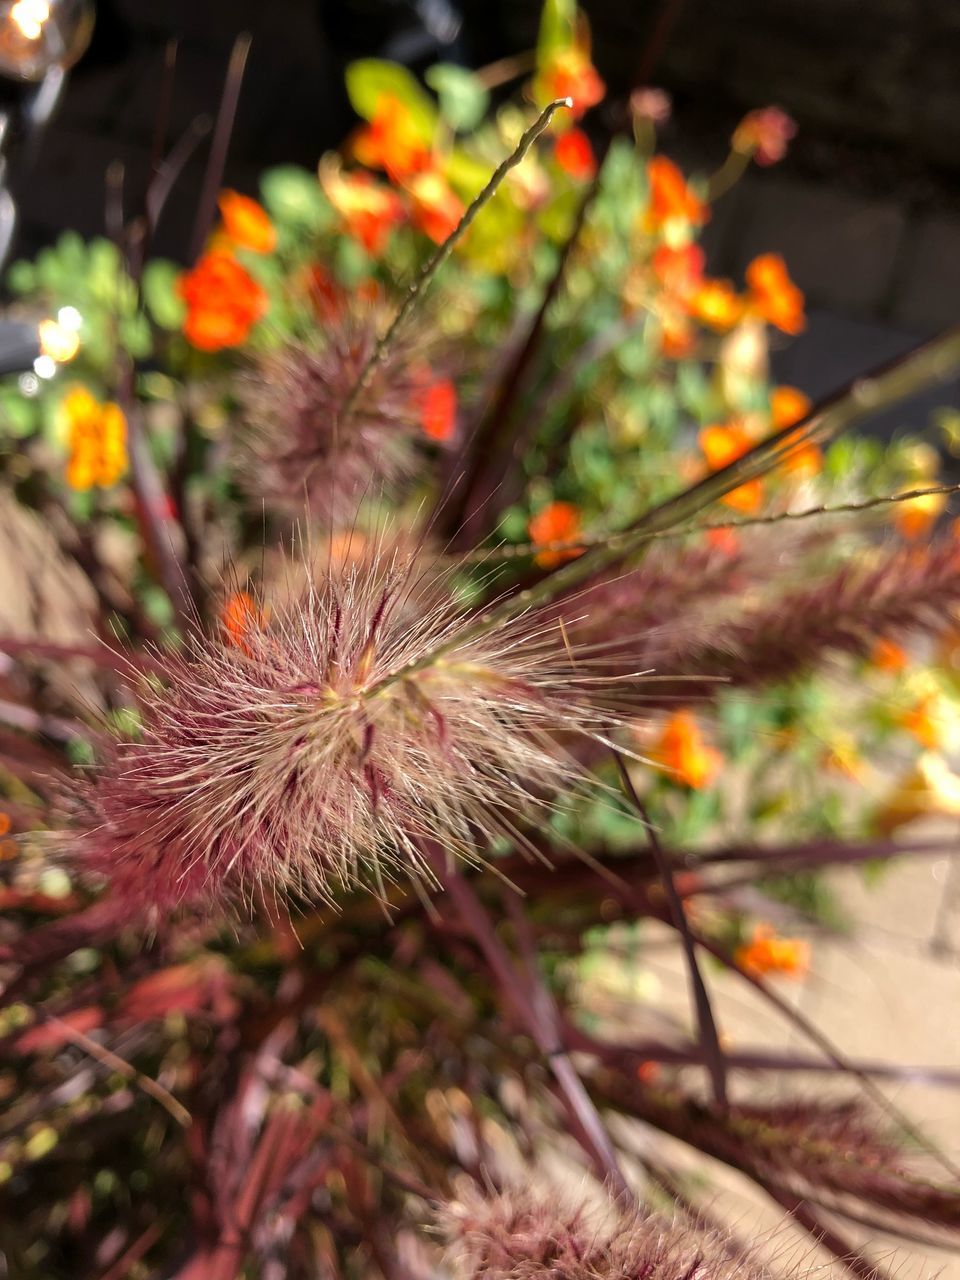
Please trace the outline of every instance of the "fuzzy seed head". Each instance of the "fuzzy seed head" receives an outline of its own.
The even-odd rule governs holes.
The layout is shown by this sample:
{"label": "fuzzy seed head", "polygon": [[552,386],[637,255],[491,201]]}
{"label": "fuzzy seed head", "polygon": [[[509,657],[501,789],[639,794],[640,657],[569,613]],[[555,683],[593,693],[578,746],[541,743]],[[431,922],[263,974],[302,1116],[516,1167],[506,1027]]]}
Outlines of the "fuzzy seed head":
{"label": "fuzzy seed head", "polygon": [[451,1245],[458,1276],[465,1280],[646,1280],[760,1280],[769,1274],[757,1260],[738,1254],[722,1236],[681,1219],[671,1221],[639,1208],[599,1210],[577,1207],[556,1195],[518,1190],[490,1196],[473,1195],[440,1211],[439,1227]]}
{"label": "fuzzy seed head", "polygon": [[263,357],[242,385],[244,429],[240,434],[238,463],[242,483],[253,498],[283,512],[298,514],[305,508],[325,524],[344,525],[352,520],[362,499],[402,492],[416,476],[424,440],[424,408],[436,375],[423,353],[423,344],[405,339],[393,344],[375,368],[347,412],[345,408],[388,318],[382,306],[369,303],[338,311],[309,342],[292,343]]}
{"label": "fuzzy seed head", "polygon": [[183,900],[218,911],[232,901],[300,895],[324,902],[361,883],[383,896],[387,882],[427,877],[423,845],[474,861],[491,838],[519,838],[518,826],[569,802],[585,780],[559,740],[573,733],[606,734],[617,717],[617,693],[574,668],[557,623],[531,615],[477,639],[458,640],[466,624],[448,589],[438,601],[438,582],[417,580],[410,565],[391,560],[352,564],[326,576],[293,603],[271,611],[247,610],[241,638],[228,627],[187,654],[166,659],[159,682],[145,692],[140,737],[109,744],[103,765],[86,790],[79,846],[81,862],[104,878],[132,908],[168,909]]}

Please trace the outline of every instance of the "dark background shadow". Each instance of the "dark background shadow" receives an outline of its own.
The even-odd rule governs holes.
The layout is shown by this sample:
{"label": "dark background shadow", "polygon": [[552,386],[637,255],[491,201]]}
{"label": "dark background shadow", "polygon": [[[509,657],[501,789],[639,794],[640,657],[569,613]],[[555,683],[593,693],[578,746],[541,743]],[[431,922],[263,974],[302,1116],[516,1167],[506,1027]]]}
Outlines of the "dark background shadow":
{"label": "dark background shadow", "polygon": [[[680,6],[653,81],[671,90],[676,108],[662,145],[688,167],[711,167],[721,161],[731,129],[745,110],[775,101],[795,116],[801,131],[786,161],[774,170],[754,171],[717,209],[705,236],[712,271],[737,278],[751,256],[774,248],[783,253],[808,298],[812,320],[805,334],[775,355],[778,376],[819,397],[860,371],[960,319],[960,3],[952,0],[765,0],[688,0]],[[95,40],[71,80],[30,173],[14,183],[22,214],[19,250],[29,253],[68,226],[92,236],[104,230],[104,175],[111,160],[123,161],[128,199],[135,201],[147,177],[166,45],[173,35],[181,40],[170,132],[176,138],[197,115],[215,111],[232,40],[243,29],[253,34],[253,44],[227,174],[229,184],[255,193],[259,171],[271,164],[293,162],[313,166],[322,150],[338,145],[354,122],[342,85],[344,63],[363,54],[395,58],[419,69],[441,58],[476,66],[533,46],[539,0],[100,0]],[[663,10],[649,0],[584,0],[593,31],[595,59],[615,99],[628,91]],[[200,156],[184,172],[159,231],[157,250],[177,257],[185,254],[203,164]],[[958,396],[935,392],[910,417]],[[605,127],[602,110],[591,127]]]}

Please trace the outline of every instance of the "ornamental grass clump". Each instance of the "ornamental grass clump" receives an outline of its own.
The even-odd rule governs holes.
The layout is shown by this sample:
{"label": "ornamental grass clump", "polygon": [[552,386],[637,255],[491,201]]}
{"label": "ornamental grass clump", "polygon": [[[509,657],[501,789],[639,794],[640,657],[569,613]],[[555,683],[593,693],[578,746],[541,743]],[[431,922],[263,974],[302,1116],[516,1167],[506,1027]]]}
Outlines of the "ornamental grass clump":
{"label": "ornamental grass clump", "polygon": [[[0,1271],[22,1280],[434,1280],[455,1267],[464,1280],[759,1280],[797,1267],[758,1259],[751,1220],[729,1233],[708,1172],[720,1160],[858,1280],[885,1280],[878,1253],[888,1233],[924,1251],[958,1243],[960,1169],[891,1100],[901,1082],[956,1089],[955,1069],[852,1057],[780,985],[818,980],[837,911],[824,872],[955,853],[955,837],[911,831],[917,818],[960,814],[960,781],[948,757],[960,699],[960,546],[934,448],[919,440],[870,441],[850,428],[957,372],[960,334],[937,337],[819,406],[770,378],[769,349],[806,326],[804,296],[775,251],[747,263],[743,282],[711,277],[699,230],[746,167],[781,160],[794,128],[778,109],[750,112],[712,176],[687,175],[656,147],[670,101],[646,86],[579,122],[605,96],[584,21],[568,0],[547,0],[531,78],[515,95],[490,93],[528,66],[511,58],[477,74],[443,63],[419,80],[401,67],[365,59],[346,73],[361,129],[312,174],[289,166],[263,174],[260,200],[217,187],[247,44],[233,56],[187,267],[142,257],[191,133],[157,169],[142,210],[107,243],[69,236],[8,275],[20,309],[44,341],[44,372],[0,377],[0,474],[27,527],[48,526],[40,553],[19,549],[30,605],[0,625]],[[83,601],[83,628],[54,626],[52,565]],[[775,1013],[795,1034],[772,1047],[746,1000]],[[687,987],[660,981],[665,948],[681,956]]]}
{"label": "ornamental grass clump", "polygon": [[464,614],[450,595],[452,583],[388,552],[319,575],[303,596],[271,611],[233,604],[225,629],[155,664],[143,693],[138,734],[132,741],[107,740],[105,760],[77,801],[87,809],[75,845],[80,865],[99,874],[119,902],[162,911],[182,901],[220,910],[232,900],[305,898],[328,903],[360,883],[382,894],[397,878],[432,879],[424,847],[476,863],[497,838],[522,840],[525,825],[546,820],[554,805],[570,806],[586,780],[562,740],[582,734],[604,741],[630,706],[633,682],[592,680],[565,643],[562,624],[533,612],[470,638]]}

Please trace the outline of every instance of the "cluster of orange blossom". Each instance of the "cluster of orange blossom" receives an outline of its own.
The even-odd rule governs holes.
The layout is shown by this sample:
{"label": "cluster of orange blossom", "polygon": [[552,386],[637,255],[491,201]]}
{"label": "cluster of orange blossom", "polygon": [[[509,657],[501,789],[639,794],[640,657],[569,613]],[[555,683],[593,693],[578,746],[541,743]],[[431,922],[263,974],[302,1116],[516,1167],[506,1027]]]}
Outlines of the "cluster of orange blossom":
{"label": "cluster of orange blossom", "polygon": [[66,438],[68,457],[66,476],[69,486],[77,491],[86,491],[92,488],[113,486],[122,478],[128,468],[126,419],[119,405],[112,402],[100,403],[84,386],[76,386],[69,391],[61,402],[59,411]]}
{"label": "cluster of orange blossom", "polygon": [[681,709],[671,715],[662,728],[659,739],[651,755],[652,761],[660,766],[676,783],[695,790],[703,789],[713,782],[722,768],[723,758],[720,752],[706,742],[700,727],[693,713],[686,709]]}
{"label": "cluster of orange blossom", "polygon": [[761,977],[773,974],[793,978],[802,978],[810,969],[810,947],[808,942],[800,939],[778,937],[771,925],[761,923],[756,926],[751,939],[737,948],[734,953],[734,960],[739,967],[752,976]]}
{"label": "cluster of orange blossom", "polygon": [[269,254],[276,246],[276,233],[266,212],[255,200],[232,191],[224,191],[220,198],[221,225],[214,233],[206,251],[193,268],[182,276],[177,290],[187,309],[183,331],[189,342],[200,350],[212,353],[240,345],[248,338],[253,327],[267,312],[267,296],[263,288],[237,259],[236,250],[242,249],[259,254]]}
{"label": "cluster of orange blossom", "polygon": [[[581,519],[579,510],[574,504],[563,501],[553,501],[539,510],[528,522],[528,535],[533,546],[549,548],[552,544],[573,542],[581,533]],[[535,562],[541,568],[552,568],[581,554],[580,548],[569,547],[565,549],[543,550],[536,555]]]}

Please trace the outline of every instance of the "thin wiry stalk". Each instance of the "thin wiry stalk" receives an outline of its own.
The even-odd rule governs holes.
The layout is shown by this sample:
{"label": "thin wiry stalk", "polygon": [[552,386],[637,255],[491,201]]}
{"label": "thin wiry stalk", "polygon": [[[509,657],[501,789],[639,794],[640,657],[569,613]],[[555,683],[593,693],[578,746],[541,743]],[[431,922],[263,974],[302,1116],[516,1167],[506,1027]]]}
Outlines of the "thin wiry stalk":
{"label": "thin wiry stalk", "polygon": [[533,145],[546,129],[558,109],[573,107],[570,99],[558,99],[547,106],[533,124],[525,131],[513,152],[498,166],[485,186],[468,207],[456,227],[425,263],[409,288],[393,320],[376,344],[359,374],[352,390],[343,403],[340,415],[341,423],[348,417],[377,365],[383,360],[394,340],[401,331],[438,272],[481,211],[494,195],[509,172],[523,160]]}
{"label": "thin wiry stalk", "polygon": [[[650,540],[661,542],[717,531],[737,530],[761,526],[778,525],[835,515],[855,515],[929,496],[950,496],[960,491],[960,484],[941,484],[907,490],[899,493],[884,495],[861,501],[833,504],[822,504],[795,510],[780,511],[757,516],[705,521],[678,527],[662,533],[649,535]],[[614,549],[632,544],[632,535],[628,533],[584,533],[574,540],[543,543],[510,543],[463,553],[460,557],[461,563],[482,563],[529,558],[539,554],[578,551],[598,546]]]}
{"label": "thin wiry stalk", "polygon": [[725,1106],[727,1102],[726,1064],[708,992],[697,959],[695,944],[686,919],[683,902],[677,888],[672,867],[663,852],[656,829],[634,786],[625,762],[620,752],[613,752],[626,796],[636,810],[643,824],[673,920],[674,926],[681,936],[697,1018],[700,1037],[715,1099],[718,1105]]}
{"label": "thin wiry stalk", "polygon": [[442,850],[426,846],[425,854],[430,860],[436,877],[449,895],[469,932],[480,949],[505,997],[512,1005],[552,1071],[573,1123],[582,1135],[582,1144],[601,1176],[609,1180],[616,1195],[628,1205],[633,1198],[613,1145],[557,1034],[552,1002],[539,980],[531,990],[531,971],[524,980],[497,936],[483,907],[468,883],[454,868],[448,867]]}
{"label": "thin wiry stalk", "polygon": [[200,255],[214,218],[218,193],[221,186],[241,92],[246,65],[253,39],[248,33],[241,33],[234,42],[229,61],[201,193],[196,212],[190,249],[190,262],[195,261]]}
{"label": "thin wiry stalk", "polygon": [[[471,640],[536,607],[559,597],[642,548],[652,537],[686,524],[698,513],[750,479],[758,478],[804,444],[824,443],[879,408],[893,404],[950,375],[960,362],[960,326],[914,349],[910,353],[857,380],[851,387],[820,405],[803,424],[786,428],[760,443],[738,459],[644,514],[616,544],[596,547],[560,567],[530,587],[500,599],[476,615],[466,633]],[[444,655],[443,643],[418,660],[417,670]],[[388,678],[392,681],[404,679],[412,671],[401,670]]]}

